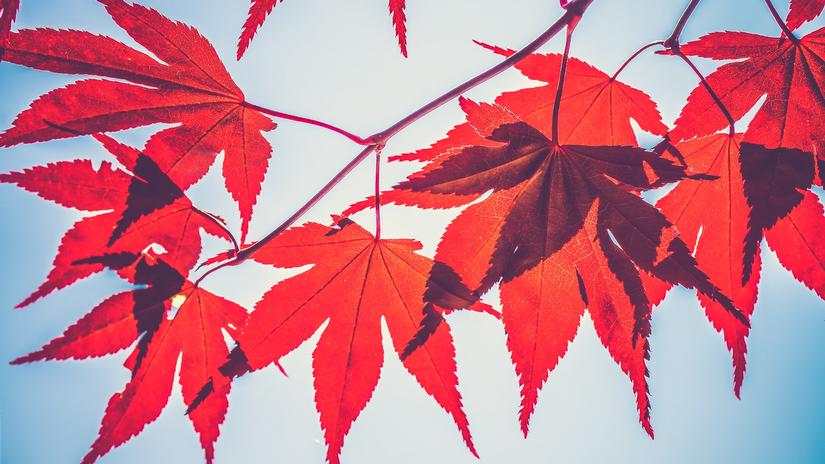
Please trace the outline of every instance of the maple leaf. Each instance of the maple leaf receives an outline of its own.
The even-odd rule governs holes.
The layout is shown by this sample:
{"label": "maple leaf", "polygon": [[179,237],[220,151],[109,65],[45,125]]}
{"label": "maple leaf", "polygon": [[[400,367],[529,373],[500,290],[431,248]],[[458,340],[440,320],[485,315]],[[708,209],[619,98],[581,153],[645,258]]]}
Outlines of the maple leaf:
{"label": "maple leaf", "polygon": [[[712,33],[680,47],[683,53],[721,60],[742,60],[723,65],[706,78],[735,121],[739,120],[756,105],[759,99],[765,96],[745,134],[743,141],[770,148],[793,148],[823,155],[825,130],[825,27],[799,39],[773,38],[745,32],[726,32]],[[727,120],[705,88],[700,84],[690,95],[670,135],[673,142],[710,134],[728,126]]]}
{"label": "maple leaf", "polygon": [[17,307],[23,307],[56,290],[67,286],[103,269],[100,263],[76,263],[86,258],[106,253],[127,252],[140,252],[153,244],[160,244],[165,251],[164,260],[185,276],[195,264],[201,252],[201,230],[229,241],[231,237],[208,216],[193,206],[190,200],[167,178],[161,174],[148,156],[107,136],[98,134],[96,138],[116,157],[123,167],[117,167],[105,160],[96,169],[89,160],[63,161],[0,175],[0,182],[13,183],[45,199],[67,207],[97,214],[80,219],[64,234],[52,268],[44,283]]}
{"label": "maple leaf", "polygon": [[[20,0],[0,0],[0,45],[4,45],[15,19],[20,5]],[[0,50],[0,59],[2,59],[3,50]]]}
{"label": "maple leaf", "polygon": [[[99,435],[82,462],[90,463],[140,433],[146,425],[154,421],[166,406],[171,392],[178,358],[182,357],[179,377],[186,406],[194,401],[200,388],[220,365],[229,352],[221,330],[225,330],[234,338],[248,315],[243,308],[232,302],[193,285],[162,261],[152,262],[136,254],[122,253],[88,259],[120,270],[128,268],[131,282],[145,287],[116,294],[103,301],[64,332],[39,350],[15,360],[15,364],[51,359],[82,359],[112,354],[138,343],[125,365],[132,371],[132,377],[123,390],[110,398],[101,426]],[[211,463],[214,455],[214,444],[228,407],[229,384],[211,396],[189,417],[199,436],[207,461]]]}
{"label": "maple leaf", "polygon": [[786,25],[790,30],[794,30],[803,24],[816,18],[825,8],[825,0],[791,0],[789,12],[786,21]]}
{"label": "maple leaf", "polygon": [[[689,249],[694,250],[694,256],[700,268],[707,273],[711,281],[730,297],[736,307],[745,317],[750,318],[756,302],[759,270],[761,265],[758,255],[750,264],[751,268],[748,272],[757,276],[744,283],[745,269],[745,241],[748,234],[749,206],[744,190],[744,181],[741,174],[740,153],[741,133],[733,137],[726,134],[717,134],[679,143],[675,148],[687,164],[695,169],[717,177],[714,181],[684,180],[655,204],[676,227]],[[739,396],[745,372],[746,339],[749,328],[723,308],[718,302],[699,294],[699,299],[707,317],[714,327],[723,334],[726,343],[733,356],[734,372],[734,392]],[[650,295],[653,305],[659,302],[670,285],[665,283],[656,296]]]}
{"label": "maple leaf", "polygon": [[[692,249],[699,266],[724,293],[732,298],[735,306],[749,319],[754,311],[761,265],[758,246],[764,236],[782,265],[810,289],[825,299],[825,247],[817,237],[825,225],[823,208],[815,194],[809,191],[813,180],[813,157],[808,153],[790,149],[771,149],[741,141],[741,133],[734,136],[719,134],[682,142],[675,147],[686,162],[694,168],[718,177],[715,181],[707,182],[685,179],[656,204],[675,225],[686,243]],[[713,326],[723,334],[727,345],[733,356],[734,372],[734,391],[739,397],[744,376],[749,328],[707,297],[699,294],[699,300]],[[648,280],[649,294],[654,304],[660,302],[670,285]]]}
{"label": "maple leaf", "polygon": [[[589,308],[602,342],[633,383],[642,425],[651,434],[645,365],[650,308],[637,267],[670,282],[692,287],[720,304],[738,320],[744,317],[697,266],[687,247],[661,213],[638,196],[637,192],[688,176],[707,179],[707,175],[694,175],[659,154],[630,146],[596,146],[553,143],[547,136],[549,119],[537,116],[534,102],[518,94],[503,100],[511,105],[464,105],[470,127],[487,143],[475,146],[452,134],[455,145],[438,142],[444,151],[422,170],[395,187],[413,205],[417,194],[422,194],[421,206],[433,207],[433,196],[453,197],[453,206],[482,199],[466,208],[446,229],[434,259],[455,271],[461,280],[460,285],[479,295],[502,279],[502,313],[510,349],[522,386],[521,426],[525,434],[539,389],[573,337],[585,307]],[[545,128],[543,132],[521,119],[522,106],[527,106],[527,113]],[[618,132],[603,131],[590,137],[614,137]],[[449,307],[449,302],[431,298],[430,302]],[[632,138],[632,131],[627,131],[624,139]]]}
{"label": "maple leaf", "polygon": [[[248,48],[255,35],[275,6],[284,0],[250,0],[251,3],[247,18],[242,28],[237,50],[237,59],[240,60]],[[389,9],[397,38],[400,50],[403,56],[407,58],[406,24],[405,7],[406,0],[389,0]]]}
{"label": "maple leaf", "polygon": [[157,123],[178,123],[152,136],[147,146],[160,170],[182,189],[188,188],[206,173],[220,151],[224,152],[223,173],[226,186],[239,206],[242,223],[242,242],[246,235],[253,208],[271,156],[271,146],[261,133],[275,128],[273,121],[247,106],[243,93],[232,80],[210,43],[191,27],[170,20],[154,10],[119,0],[100,0],[116,23],[138,43],[154,54],[157,59],[109,38],[82,31],[45,29],[23,30],[10,35],[4,57],[6,61],[52,72],[99,76],[119,80],[99,79],[82,80],[43,95],[17,117],[10,129],[0,135],[0,146],[44,141],[100,132],[110,132]]}
{"label": "maple leaf", "polygon": [[[239,347],[232,353],[229,365],[239,360],[246,364],[240,369],[226,365],[222,371],[233,370],[233,375],[262,368],[281,359],[310,337],[325,321],[329,321],[313,354],[315,399],[328,447],[327,461],[338,464],[345,435],[371,397],[379,379],[383,358],[381,319],[385,320],[396,352],[401,355],[408,342],[415,335],[425,316],[423,299],[433,261],[414,252],[422,246],[414,240],[378,240],[363,228],[348,220],[341,220],[335,229],[312,222],[289,230],[270,242],[254,255],[255,261],[280,267],[296,267],[313,264],[309,270],[279,283],[266,293],[256,306],[238,339]],[[470,450],[475,453],[457,385],[452,337],[447,324],[439,324],[423,346],[410,356],[403,358],[403,365],[426,391],[452,416]],[[452,294],[452,299],[474,304],[460,295]]]}

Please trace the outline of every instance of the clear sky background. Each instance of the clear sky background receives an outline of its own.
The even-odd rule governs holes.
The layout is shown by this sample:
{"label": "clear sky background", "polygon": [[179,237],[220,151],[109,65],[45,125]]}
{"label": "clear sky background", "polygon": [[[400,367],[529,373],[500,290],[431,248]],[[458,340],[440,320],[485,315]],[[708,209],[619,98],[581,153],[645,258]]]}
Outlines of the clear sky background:
{"label": "clear sky background", "polygon": [[[590,319],[585,316],[576,339],[541,393],[528,439],[522,438],[517,422],[519,392],[500,322],[481,314],[455,314],[449,318],[455,338],[461,391],[481,460],[470,456],[448,416],[418,386],[389,348],[377,391],[346,439],[342,457],[344,463],[431,463],[692,462],[761,463],[786,462],[825,462],[825,304],[781,267],[772,253],[763,245],[764,269],[749,342],[748,369],[740,401],[733,397],[730,358],[722,339],[706,320],[692,292],[676,289],[654,313],[650,368],[655,440],[649,439],[638,424],[630,383],[598,341]],[[530,41],[561,13],[555,0],[409,0],[409,60],[399,56],[385,0],[285,0],[269,19],[242,62],[234,61],[234,48],[248,3],[243,0],[142,0],[167,15],[197,27],[213,44],[252,103],[333,122],[363,136],[380,130],[438,94],[495,63],[498,58],[472,43],[472,38],[516,49]],[[122,364],[127,352],[99,359],[11,366],[6,362],[41,346],[103,299],[126,285],[111,274],[99,274],[20,311],[11,309],[44,279],[62,234],[81,216],[9,185],[0,185],[2,278],[0,282],[0,462],[12,464],[56,464],[78,462],[94,439],[108,398],[129,380]],[[216,454],[217,463],[323,463],[325,448],[313,399],[310,356],[320,332],[283,360],[289,379],[270,368],[236,381]],[[319,129],[283,121],[269,136],[275,150],[250,231],[250,239],[261,237],[278,224],[359,151],[350,141]],[[668,36],[687,0],[595,0],[575,35],[573,54],[610,73],[641,44]],[[198,463],[203,457],[176,386],[166,410],[140,436],[101,459],[103,463]],[[83,28],[134,44],[93,0],[24,0],[17,27]],[[697,79],[678,59],[645,54],[621,78],[652,95],[671,124]],[[684,31],[686,40],[717,30],[743,30],[777,36],[778,29],[761,0],[705,0]],[[73,81],[73,76],[53,75],[0,63],[0,126],[7,127],[16,114],[41,93]],[[4,149],[0,155],[0,173],[74,157],[106,159],[102,149],[88,137]],[[250,308],[277,279],[290,274],[251,263],[212,276],[205,286]],[[390,207],[384,210],[384,236],[422,239],[425,254],[432,255],[441,230],[458,211],[436,213]],[[454,102],[425,118],[395,138],[385,151],[390,155],[426,146],[463,118]],[[367,162],[306,217],[320,222],[371,191],[372,164]],[[196,204],[225,218],[238,230],[237,210],[222,186],[219,169],[215,169],[191,191]],[[502,91],[534,85],[510,71],[467,95],[487,101]],[[395,164],[385,167],[385,187],[406,175],[414,166]],[[139,147],[155,127],[114,134]],[[207,251],[218,251],[223,244],[207,238]],[[825,25],[821,20],[803,27],[804,33]],[[356,218],[369,227],[372,218],[368,212]],[[557,52],[562,44],[556,39],[545,48]],[[783,15],[788,1],[776,0]],[[705,72],[717,64],[702,61]]]}

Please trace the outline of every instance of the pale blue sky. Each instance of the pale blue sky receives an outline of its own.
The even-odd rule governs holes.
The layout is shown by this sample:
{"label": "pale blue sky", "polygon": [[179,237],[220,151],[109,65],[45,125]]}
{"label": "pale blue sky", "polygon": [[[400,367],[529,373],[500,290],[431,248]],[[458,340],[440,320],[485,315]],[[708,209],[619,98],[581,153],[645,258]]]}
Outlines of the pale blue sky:
{"label": "pale blue sky", "polygon": [[[419,388],[394,356],[387,356],[376,394],[350,432],[341,457],[346,464],[439,462],[444,463],[679,462],[825,462],[825,362],[825,304],[791,277],[766,248],[760,298],[752,324],[748,371],[740,401],[732,394],[730,357],[719,335],[710,327],[691,292],[675,290],[654,314],[650,368],[655,440],[649,440],[638,424],[630,383],[599,344],[589,318],[583,321],[577,338],[541,393],[528,440],[522,438],[517,424],[518,388],[499,322],[480,314],[457,314],[450,317],[456,341],[460,386],[481,460],[468,454],[449,417]],[[555,0],[409,0],[409,59],[400,58],[384,0],[286,0],[268,20],[241,63],[234,61],[234,49],[247,1],[141,1],[196,27],[213,42],[250,102],[325,120],[363,135],[380,130],[429,99],[494,63],[498,58],[472,43],[472,38],[517,49],[540,33],[560,12]],[[53,464],[78,462],[95,437],[108,398],[125,384],[129,373],[121,366],[126,353],[95,360],[10,366],[6,362],[40,346],[124,284],[110,274],[100,274],[18,312],[11,309],[45,277],[62,233],[80,216],[9,185],[0,185],[4,221],[0,227],[0,251],[4,268],[0,287],[0,463]],[[313,401],[310,357],[318,334],[283,361],[289,379],[270,368],[237,381],[230,399],[230,411],[216,450],[216,463],[322,463],[325,449]],[[318,129],[284,122],[268,136],[276,149],[250,231],[251,239],[264,236],[359,151],[349,141]],[[667,36],[687,0],[596,0],[576,33],[573,54],[610,73],[641,44]],[[203,457],[176,388],[165,412],[144,433],[100,460],[104,463],[198,463]],[[697,80],[679,60],[646,54],[623,73],[623,80],[652,94],[668,123],[673,121]],[[18,27],[42,26],[85,29],[133,43],[112,23],[101,6],[91,0],[23,0]],[[685,30],[686,39],[725,28],[777,35],[777,28],[761,0],[705,0]],[[7,127],[16,114],[40,94],[75,79],[0,63],[0,126]],[[74,156],[103,160],[102,149],[88,137],[5,149],[0,154],[0,173]],[[208,287],[250,308],[283,272],[250,263],[209,278]],[[455,215],[389,207],[384,210],[384,235],[420,238],[430,256],[443,226]],[[462,119],[456,104],[449,104],[403,132],[385,150],[390,154],[426,146]],[[371,163],[367,163],[306,217],[321,221],[371,190]],[[228,219],[237,230],[237,213],[215,169],[192,190],[197,204]],[[500,92],[532,84],[510,71],[467,95],[475,99],[490,99]],[[385,168],[385,186],[404,176],[413,166],[391,165]],[[149,133],[146,129],[115,135],[139,146]],[[806,32],[825,25],[821,20],[803,27]],[[701,62],[702,69],[711,70],[715,63]],[[221,244],[207,240],[212,252]],[[557,39],[546,50],[559,50]],[[783,14],[788,2],[777,0]],[[369,214],[357,218],[371,225]]]}

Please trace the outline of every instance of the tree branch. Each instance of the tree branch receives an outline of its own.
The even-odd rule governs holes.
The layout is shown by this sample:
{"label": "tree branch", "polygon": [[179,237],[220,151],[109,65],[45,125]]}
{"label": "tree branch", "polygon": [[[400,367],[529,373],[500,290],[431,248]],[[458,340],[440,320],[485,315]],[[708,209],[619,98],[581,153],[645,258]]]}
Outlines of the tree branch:
{"label": "tree branch", "polygon": [[[574,0],[565,6],[566,12],[540,35],[527,45],[498,64],[462,83],[422,106],[386,129],[364,139],[358,137],[328,124],[304,118],[301,122],[306,122],[333,130],[355,141],[359,140],[368,145],[309,200],[281,224],[259,241],[237,253],[235,257],[210,269],[198,279],[198,283],[218,269],[239,264],[247,260],[268,243],[290,227],[324,197],[342,180],[374,151],[382,147],[395,135],[434,110],[510,68],[539,49],[564,28],[579,19],[594,0]],[[248,103],[248,107],[260,110],[264,109]],[[271,115],[284,113],[270,112]],[[298,120],[297,117],[292,116],[292,120]]]}
{"label": "tree branch", "polygon": [[668,48],[678,48],[680,42],[680,38],[684,28],[701,0],[691,0],[691,1],[686,8],[670,36],[664,40],[664,45]]}

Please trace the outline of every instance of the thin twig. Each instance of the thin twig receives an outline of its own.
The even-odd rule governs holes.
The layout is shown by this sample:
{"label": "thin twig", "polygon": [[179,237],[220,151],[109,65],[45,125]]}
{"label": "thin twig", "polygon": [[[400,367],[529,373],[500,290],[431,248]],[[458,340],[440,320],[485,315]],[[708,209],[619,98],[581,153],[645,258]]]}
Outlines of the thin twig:
{"label": "thin twig", "polygon": [[[264,246],[291,226],[324,197],[345,177],[374,151],[385,145],[390,138],[434,110],[510,68],[536,51],[556,35],[561,29],[578,20],[594,0],[575,0],[566,6],[566,12],[540,35],[526,46],[494,66],[446,92],[403,118],[388,128],[371,136],[361,140],[368,145],[308,201],[286,220],[261,240],[237,253],[235,257],[207,271],[197,282],[202,281],[205,277],[222,268],[239,264],[248,259]],[[338,132],[346,136],[346,131],[340,130]],[[261,109],[250,104],[250,108]],[[354,141],[358,136],[352,136]],[[327,128],[334,130],[332,126]]]}
{"label": "thin twig", "polygon": [[570,23],[579,18],[594,0],[576,0],[566,5],[566,12],[544,32],[529,44],[493,67],[459,85],[428,103],[383,131],[367,139],[377,143],[386,143],[391,137],[429,113],[466,92],[508,69],[536,51]]}
{"label": "thin twig", "polygon": [[279,235],[288,228],[323,198],[356,167],[372,153],[377,147],[377,145],[368,145],[326,184],[308,201],[280,225],[266,236],[254,244],[240,251],[233,260],[238,263],[246,260],[266,244]]}

